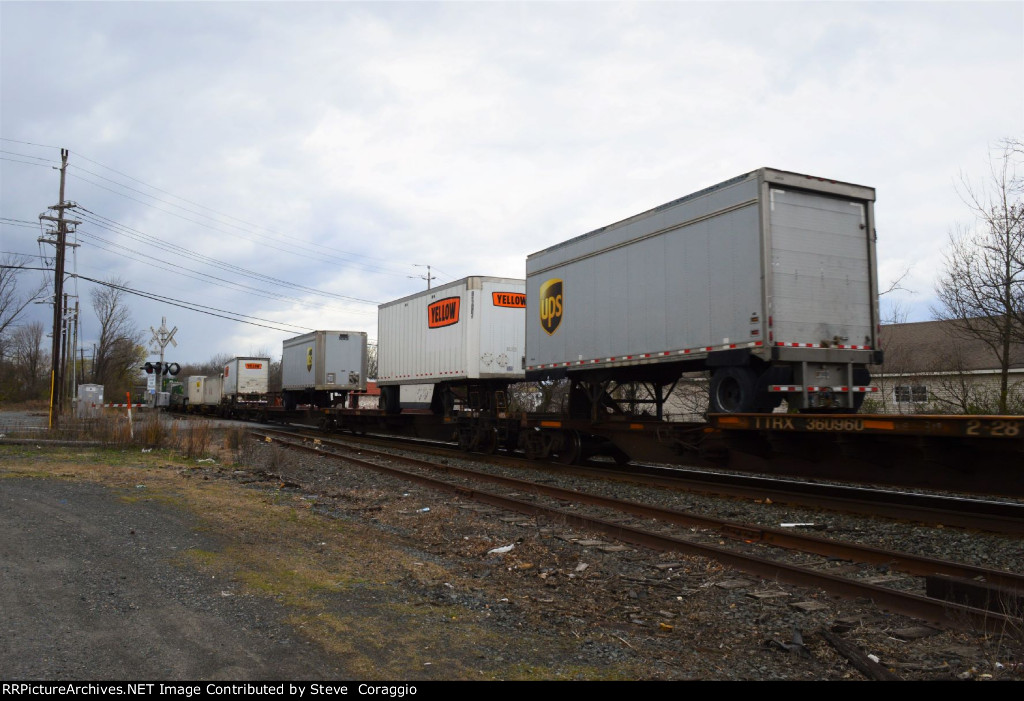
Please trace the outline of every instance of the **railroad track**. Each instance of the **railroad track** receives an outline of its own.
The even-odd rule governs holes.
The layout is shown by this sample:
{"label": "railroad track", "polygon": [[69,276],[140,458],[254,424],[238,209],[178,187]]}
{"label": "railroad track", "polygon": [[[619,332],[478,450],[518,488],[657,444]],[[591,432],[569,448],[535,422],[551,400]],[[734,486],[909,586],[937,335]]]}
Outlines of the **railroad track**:
{"label": "railroad track", "polygon": [[[253,430],[256,435],[285,447],[344,461],[488,505],[528,515],[538,516],[604,534],[619,541],[656,550],[681,552],[710,558],[731,567],[765,579],[824,590],[837,597],[871,599],[878,607],[948,628],[966,628],[997,632],[1020,625],[1021,611],[1013,609],[1024,596],[1024,575],[832,540],[785,530],[755,526],[642,504],[410,457],[283,431]],[[903,578],[899,589],[878,583],[878,567],[919,578],[927,578],[927,583]],[[971,605],[916,593],[934,588]],[[565,504],[586,505],[586,512],[565,509]],[[495,485],[494,491],[479,488],[482,481]],[[963,582],[973,582],[975,589],[968,593]],[[989,605],[972,605],[987,598]]]}
{"label": "railroad track", "polygon": [[[949,495],[929,494],[868,487],[811,482],[803,480],[661,466],[631,466],[623,469],[610,463],[588,466],[566,465],[556,462],[541,462],[504,454],[486,455],[467,453],[434,441],[376,436],[344,436],[344,440],[390,448],[407,448],[418,452],[516,467],[547,470],[555,474],[618,480],[647,485],[686,490],[745,499],[769,499],[775,502],[834,511],[1014,535],[1024,535],[1024,502],[1006,501]],[[301,433],[308,438],[324,438],[322,433]],[[281,435],[296,434],[284,430]],[[264,428],[268,432],[278,429]]]}

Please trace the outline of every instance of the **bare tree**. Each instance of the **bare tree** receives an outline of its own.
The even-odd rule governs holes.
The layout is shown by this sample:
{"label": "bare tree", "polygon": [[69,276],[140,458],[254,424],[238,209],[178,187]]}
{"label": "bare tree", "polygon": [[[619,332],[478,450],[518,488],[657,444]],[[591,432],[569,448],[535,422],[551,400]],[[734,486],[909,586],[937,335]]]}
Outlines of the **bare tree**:
{"label": "bare tree", "polygon": [[5,337],[18,323],[21,316],[29,304],[38,299],[45,285],[28,292],[19,291],[18,279],[27,261],[25,257],[6,253],[0,261],[0,338]]}
{"label": "bare tree", "polygon": [[367,343],[367,378],[372,379],[377,379],[378,367],[378,360],[377,343]]}
{"label": "bare tree", "polygon": [[45,370],[49,363],[49,355],[44,348],[43,340],[45,335],[45,331],[43,323],[37,321],[18,327],[12,335],[12,352],[22,398],[27,399],[40,399],[40,391],[44,385],[43,381]]}
{"label": "bare tree", "polygon": [[92,305],[100,324],[100,334],[93,360],[93,382],[107,386],[106,392],[108,396],[117,396],[130,387],[139,367],[145,358],[145,349],[142,345],[143,335],[131,319],[130,311],[125,301],[124,281],[112,277],[106,286],[95,288],[91,293]]}
{"label": "bare tree", "polygon": [[45,282],[36,288],[26,290],[24,285],[19,285],[19,280],[27,263],[27,257],[14,254],[4,254],[0,261],[0,398],[7,399],[21,394],[20,375],[12,356],[15,351],[15,336],[22,316],[29,304],[39,299],[45,288]]}
{"label": "bare tree", "polygon": [[1005,140],[1001,145],[1002,151],[990,161],[990,177],[980,184],[973,183],[965,176],[961,177],[960,195],[976,217],[976,225],[971,228],[960,228],[950,235],[950,245],[945,255],[945,269],[938,281],[936,291],[941,307],[932,311],[938,319],[952,321],[964,336],[979,339],[992,351],[1000,366],[999,413],[1005,413],[1008,407],[1010,358],[1024,339],[1024,175],[1017,171],[1021,164],[1021,145],[1019,141]]}

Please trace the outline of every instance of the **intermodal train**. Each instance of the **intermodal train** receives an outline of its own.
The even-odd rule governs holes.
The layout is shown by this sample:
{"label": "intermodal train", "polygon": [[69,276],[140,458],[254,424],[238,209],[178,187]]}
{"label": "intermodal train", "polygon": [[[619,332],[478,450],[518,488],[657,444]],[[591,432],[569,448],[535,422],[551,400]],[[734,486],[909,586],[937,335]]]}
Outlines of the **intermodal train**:
{"label": "intermodal train", "polygon": [[[306,413],[324,428],[389,428],[454,437],[466,449],[488,452],[500,447],[523,450],[532,457],[558,457],[568,462],[603,452],[622,462],[636,453],[638,441],[652,440],[678,448],[699,444],[700,425],[665,421],[664,404],[684,373],[706,372],[711,414],[771,413],[785,402],[790,412],[854,414],[873,387],[867,366],[881,362],[875,245],[874,188],[768,168],[760,168],[527,256],[525,278],[469,277],[380,305],[377,338],[379,407],[354,409],[345,400],[366,388],[366,333],[322,330],[283,342],[283,388],[279,397],[266,394],[266,359],[238,358],[228,365],[220,378],[192,378],[178,403],[235,414],[268,418]],[[567,406],[556,414],[521,411],[510,405],[510,386],[542,388],[559,381],[568,388]],[[619,389],[626,385],[644,387],[646,410],[638,416],[635,399],[627,406]],[[404,395],[414,388],[426,393],[422,408],[414,408]],[[249,376],[263,378],[262,388],[248,389]]]}

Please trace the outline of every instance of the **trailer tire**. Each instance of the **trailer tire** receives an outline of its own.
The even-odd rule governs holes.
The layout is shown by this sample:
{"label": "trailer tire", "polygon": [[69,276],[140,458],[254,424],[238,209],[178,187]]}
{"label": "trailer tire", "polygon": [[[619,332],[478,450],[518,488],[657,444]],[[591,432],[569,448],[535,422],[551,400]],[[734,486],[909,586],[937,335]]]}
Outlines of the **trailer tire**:
{"label": "trailer tire", "polygon": [[754,412],[756,408],[757,380],[756,375],[750,368],[733,366],[716,368],[710,381],[710,412],[722,414]]}

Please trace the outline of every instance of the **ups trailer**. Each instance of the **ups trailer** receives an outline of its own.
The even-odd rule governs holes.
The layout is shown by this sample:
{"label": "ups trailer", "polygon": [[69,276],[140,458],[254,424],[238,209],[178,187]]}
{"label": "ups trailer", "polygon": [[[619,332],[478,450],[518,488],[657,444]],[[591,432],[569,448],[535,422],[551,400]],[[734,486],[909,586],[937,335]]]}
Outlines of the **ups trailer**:
{"label": "ups trailer", "polygon": [[570,378],[570,403],[576,397],[596,419],[603,405],[611,412],[613,386],[623,382],[649,383],[660,419],[663,400],[684,371],[710,371],[709,406],[711,413],[769,412],[786,400],[791,410],[856,412],[871,387],[867,365],[882,361],[877,339],[879,325],[873,188],[763,167],[527,256],[527,379]]}
{"label": "ups trailer", "polygon": [[367,334],[363,332],[335,330],[320,330],[287,339],[283,342],[282,363],[282,397],[285,408],[292,411],[299,404],[317,407],[332,407],[344,404],[349,391],[365,392],[367,377]]}
{"label": "ups trailer", "polygon": [[185,403],[186,407],[189,405],[198,406],[203,404],[205,376],[197,375],[187,377],[186,382]]}
{"label": "ups trailer", "polygon": [[400,409],[401,385],[434,385],[432,404],[436,410],[439,401],[482,401],[474,409],[488,409],[492,402],[485,396],[523,379],[525,288],[524,279],[472,276],[380,305],[378,316],[378,383],[381,387],[382,403],[388,412]]}

